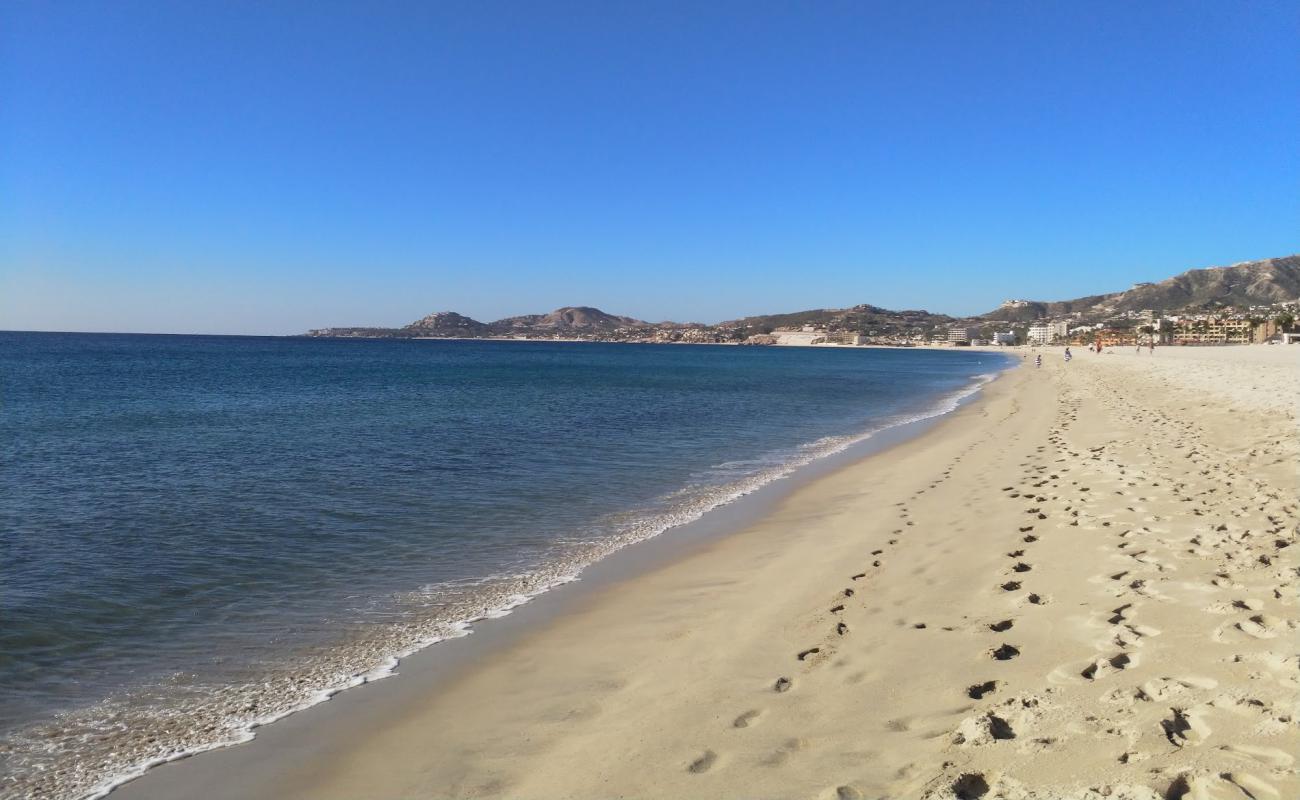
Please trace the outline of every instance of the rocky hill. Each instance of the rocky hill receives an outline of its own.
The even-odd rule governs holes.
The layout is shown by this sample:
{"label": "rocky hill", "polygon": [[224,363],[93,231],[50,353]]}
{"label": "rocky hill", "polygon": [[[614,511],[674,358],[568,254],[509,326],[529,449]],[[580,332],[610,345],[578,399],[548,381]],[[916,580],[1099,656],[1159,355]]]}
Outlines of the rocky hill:
{"label": "rocky hill", "polygon": [[595,308],[594,307],[563,307],[542,315],[526,315],[507,318],[491,323],[490,327],[494,333],[505,335],[519,331],[541,331],[564,332],[573,331],[596,332],[611,332],[619,329],[653,327],[654,324],[628,317],[612,315]]}
{"label": "rocky hill", "polygon": [[883,330],[926,329],[953,322],[953,317],[921,310],[894,311],[865,304],[839,309],[815,309],[788,313],[751,316],[719,323],[718,328],[748,330],[752,332],[767,333],[778,328],[797,328],[808,325],[835,331],[869,332]]}
{"label": "rocky hill", "polygon": [[404,338],[457,338],[526,337],[544,338],[565,337],[591,338],[610,337],[619,334],[630,337],[637,332],[644,333],[665,328],[703,328],[699,323],[651,323],[628,317],[612,315],[592,307],[561,307],[546,314],[522,315],[485,323],[452,311],[436,312],[399,328],[357,327],[326,328],[309,331],[307,336],[328,337]]}
{"label": "rocky hill", "polygon": [[437,312],[400,328],[329,328],[310,331],[308,336],[400,338],[575,338],[611,341],[660,341],[735,342],[779,329],[812,326],[832,332],[862,333],[874,337],[918,337],[954,322],[991,327],[1079,313],[1085,320],[1098,321],[1124,312],[1150,309],[1159,312],[1270,304],[1300,300],[1300,256],[1295,255],[1220,267],[1191,270],[1157,283],[1140,283],[1125,291],[1061,301],[1010,300],[994,311],[977,317],[961,319],[922,310],[894,311],[866,304],[834,309],[818,309],[744,317],[709,326],[698,323],[651,322],[609,314],[597,308],[582,306],[561,307],[549,313],[517,316],[486,323],[452,312]]}
{"label": "rocky hill", "polygon": [[490,334],[488,325],[454,312],[435,312],[400,329],[411,336],[446,337],[476,337]]}
{"label": "rocky hill", "polygon": [[1150,309],[1160,312],[1209,309],[1224,306],[1266,305],[1300,300],[1300,254],[1285,257],[1238,263],[1230,266],[1190,270],[1168,279],[1152,283],[1138,283],[1126,291],[1055,302],[1020,300],[1005,301],[999,309],[981,316],[988,320],[1023,322],[1041,318],[1080,313],[1087,317],[1101,318],[1117,313]]}

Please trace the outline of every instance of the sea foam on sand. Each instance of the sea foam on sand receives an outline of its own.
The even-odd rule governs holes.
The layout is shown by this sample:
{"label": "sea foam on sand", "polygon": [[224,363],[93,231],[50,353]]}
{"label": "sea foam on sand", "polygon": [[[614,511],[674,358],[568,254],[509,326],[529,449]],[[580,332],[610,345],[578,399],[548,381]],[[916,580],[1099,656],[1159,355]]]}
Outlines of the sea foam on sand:
{"label": "sea foam on sand", "polygon": [[[1294,753],[1300,753],[1297,576],[1300,348],[1253,347],[1077,355],[1070,364],[1047,350],[1043,368],[1018,368],[925,435],[809,483],[756,523],[669,565],[592,593],[580,606],[499,652],[491,661],[430,682],[424,699],[362,726],[335,720],[348,741],[325,759],[289,748],[209,768],[202,757],[124,788],[123,797],[162,797],[178,786],[206,797],[532,797],[1117,798],[1300,796]],[[235,762],[248,768],[236,790],[225,789],[221,772]]]}

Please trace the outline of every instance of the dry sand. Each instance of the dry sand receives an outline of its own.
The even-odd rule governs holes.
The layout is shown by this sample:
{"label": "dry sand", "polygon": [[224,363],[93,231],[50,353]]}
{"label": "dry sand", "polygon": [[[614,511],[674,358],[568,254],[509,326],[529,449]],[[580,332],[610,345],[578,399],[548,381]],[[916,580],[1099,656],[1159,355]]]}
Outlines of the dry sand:
{"label": "dry sand", "polygon": [[763,520],[678,561],[607,589],[346,745],[285,767],[255,795],[301,798],[1017,798],[1300,798],[1300,626],[1297,525],[1300,520],[1300,347],[1256,347],[1094,354],[1083,351],[1069,364],[1048,350],[1043,368],[1019,367],[929,433],[800,488]]}

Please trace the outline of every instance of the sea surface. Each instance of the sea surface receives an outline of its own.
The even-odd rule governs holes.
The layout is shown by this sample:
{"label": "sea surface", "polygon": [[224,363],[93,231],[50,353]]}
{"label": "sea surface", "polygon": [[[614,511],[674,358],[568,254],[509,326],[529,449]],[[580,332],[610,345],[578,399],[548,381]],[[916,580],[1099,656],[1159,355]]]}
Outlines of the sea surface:
{"label": "sea surface", "polygon": [[465,635],[476,621],[496,616],[579,574],[583,567],[615,550],[682,524],[885,428],[944,413],[1008,362],[1002,355],[961,351],[69,334],[0,333],[0,797],[98,796],[152,764],[251,737],[253,728],[389,672],[399,657],[440,640]]}

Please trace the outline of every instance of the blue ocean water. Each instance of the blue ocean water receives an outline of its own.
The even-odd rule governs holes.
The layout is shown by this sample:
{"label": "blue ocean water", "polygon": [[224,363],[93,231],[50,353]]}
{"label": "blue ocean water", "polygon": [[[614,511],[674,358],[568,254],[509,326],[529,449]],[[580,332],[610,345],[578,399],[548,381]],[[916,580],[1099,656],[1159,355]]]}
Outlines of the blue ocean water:
{"label": "blue ocean water", "polygon": [[880,429],[944,411],[1006,361],[990,353],[846,348],[768,348],[517,342],[343,340],[139,335],[0,333],[0,773],[4,795],[88,796],[158,761],[248,737],[251,728],[388,670],[397,656],[464,631],[469,622],[508,610],[616,549],[690,519]]}

